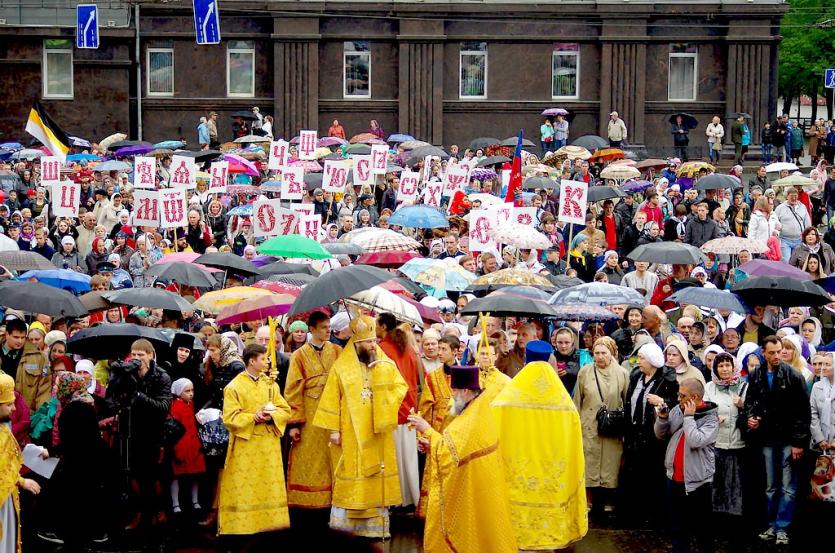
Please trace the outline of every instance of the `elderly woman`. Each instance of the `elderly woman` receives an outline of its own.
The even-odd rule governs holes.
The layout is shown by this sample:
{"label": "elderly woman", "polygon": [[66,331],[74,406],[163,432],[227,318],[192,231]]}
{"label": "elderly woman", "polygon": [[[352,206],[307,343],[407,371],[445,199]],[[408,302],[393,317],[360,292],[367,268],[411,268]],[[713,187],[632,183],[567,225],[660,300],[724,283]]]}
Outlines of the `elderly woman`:
{"label": "elderly woman", "polygon": [[829,353],[825,359],[821,359],[821,371],[820,380],[813,385],[810,398],[811,410],[811,448],[818,451],[835,448],[835,426],[833,426],[835,407],[835,374],[833,370],[833,354]]}
{"label": "elderly woman", "polygon": [[665,367],[664,353],[659,346],[651,342],[644,345],[638,350],[636,368],[631,375],[624,408],[628,422],[625,438],[624,464],[625,488],[626,497],[632,499],[629,512],[638,521],[652,520],[659,523],[663,515],[663,509],[658,507],[665,503],[664,497],[666,480],[664,463],[665,443],[656,438],[654,431],[657,409],[671,409],[677,402],[679,385],[674,371]]}
{"label": "elderly woman", "polygon": [[793,266],[803,269],[806,265],[807,257],[811,254],[817,254],[823,273],[828,275],[835,271],[835,252],[830,245],[823,241],[819,232],[815,227],[808,227],[801,233],[801,243],[793,249],[789,262]]}
{"label": "elderly woman", "polygon": [[597,338],[593,347],[593,363],[583,366],[579,371],[574,394],[574,402],[580,415],[585,463],[586,485],[593,513],[600,514],[610,509],[613,502],[612,491],[616,489],[618,484],[618,477],[623,449],[623,442],[621,436],[599,436],[597,428],[597,413],[603,407],[609,410],[622,409],[629,382],[629,376],[626,370],[617,363],[618,355],[616,343],[609,336]]}
{"label": "elderly woman", "polygon": [[741,516],[743,495],[741,480],[743,456],[745,445],[737,420],[743,407],[747,390],[747,382],[742,380],[739,366],[733,356],[727,353],[720,353],[714,359],[712,369],[712,379],[705,387],[704,401],[717,403],[719,418],[719,429],[715,447],[715,472],[713,482],[713,511]]}
{"label": "elderly woman", "polygon": [[683,340],[673,338],[670,340],[664,351],[665,355],[665,362],[666,366],[673,371],[679,384],[685,380],[693,378],[698,380],[704,384],[705,380],[701,372],[690,363],[687,345]]}

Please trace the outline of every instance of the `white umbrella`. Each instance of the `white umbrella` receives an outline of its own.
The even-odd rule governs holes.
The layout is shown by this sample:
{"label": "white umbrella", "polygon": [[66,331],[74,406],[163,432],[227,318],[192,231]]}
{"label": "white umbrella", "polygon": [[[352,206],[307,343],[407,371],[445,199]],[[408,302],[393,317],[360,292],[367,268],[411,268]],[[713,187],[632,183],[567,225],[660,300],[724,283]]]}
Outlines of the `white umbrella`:
{"label": "white umbrella", "polygon": [[620,164],[613,165],[611,164],[603,169],[600,174],[600,177],[604,179],[619,180],[623,180],[631,178],[636,178],[641,176],[641,172],[636,168],[631,166]]}
{"label": "white umbrella", "polygon": [[772,187],[776,188],[779,187],[789,187],[802,186],[806,192],[813,192],[817,190],[819,183],[812,179],[801,174],[792,174],[788,176],[777,180],[772,183]]}
{"label": "white umbrella", "polygon": [[339,241],[351,243],[358,245],[363,248],[364,253],[387,251],[407,251],[416,249],[420,247],[420,243],[415,240],[397,232],[387,229],[382,229],[370,227],[349,232],[341,237]]}
{"label": "white umbrella", "polygon": [[794,163],[788,162],[776,162],[770,164],[766,166],[766,172],[779,172],[783,170],[794,171],[798,170],[798,167]]}
{"label": "white umbrella", "polygon": [[235,143],[259,143],[270,142],[270,139],[264,136],[252,135],[245,135],[247,136],[240,137],[234,140]]}
{"label": "white umbrella", "polygon": [[482,206],[498,205],[504,203],[503,199],[491,194],[485,193],[472,193],[467,196],[471,202],[477,200],[481,202]]}
{"label": "white umbrella", "polygon": [[491,238],[503,244],[510,245],[520,249],[549,249],[552,245],[551,241],[534,227],[512,222],[508,222],[503,224],[496,229],[491,231]]}
{"label": "white umbrella", "polygon": [[379,312],[389,312],[399,320],[416,325],[423,326],[423,322],[419,312],[415,306],[408,303],[401,297],[379,286],[375,286],[369,289],[359,292],[345,299],[346,302]]}
{"label": "white umbrella", "polygon": [[0,234],[0,251],[4,252],[7,251],[19,251],[19,246],[17,242],[4,234]]}
{"label": "white umbrella", "polygon": [[123,133],[115,133],[99,141],[99,144],[102,148],[109,149],[110,145],[117,142],[127,139],[127,135]]}

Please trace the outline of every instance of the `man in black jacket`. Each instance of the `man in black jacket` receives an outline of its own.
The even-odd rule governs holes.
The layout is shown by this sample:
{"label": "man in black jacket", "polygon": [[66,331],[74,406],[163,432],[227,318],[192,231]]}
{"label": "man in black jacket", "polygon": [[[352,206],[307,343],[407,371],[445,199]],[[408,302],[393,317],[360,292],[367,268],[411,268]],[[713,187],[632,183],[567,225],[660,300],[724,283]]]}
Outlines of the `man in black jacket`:
{"label": "man in black jacket", "polygon": [[741,342],[749,342],[756,343],[762,347],[764,343],[765,338],[774,335],[775,331],[763,323],[765,308],[764,306],[752,306],[752,311],[746,314],[745,320],[739,324],[736,328],[741,338]]}
{"label": "man in black jacket", "polygon": [[118,367],[111,367],[112,374],[105,397],[117,412],[121,463],[121,468],[135,485],[139,511],[125,529],[131,530],[136,529],[144,518],[148,523],[161,511],[155,487],[159,479],[159,471],[164,422],[167,417],[172,400],[170,376],[156,365],[154,347],[148,340],[138,339],[131,345],[131,355],[133,360]]}
{"label": "man in black jacket", "polygon": [[697,205],[697,217],[693,217],[689,218],[685,226],[685,235],[684,242],[698,248],[708,241],[718,237],[718,231],[716,223],[708,217],[708,202],[704,200]]}
{"label": "man in black jacket", "polygon": [[763,340],[763,352],[766,364],[749,375],[749,385],[744,405],[744,414],[738,420],[738,424],[747,431],[746,442],[761,449],[766,478],[765,493],[768,511],[768,528],[759,535],[763,541],[775,540],[778,545],[787,545],[789,541],[787,530],[792,520],[798,477],[798,463],[810,441],[810,428],[811,416],[809,399],[804,379],[796,370],[780,360],[782,345],[778,337],[771,335]]}

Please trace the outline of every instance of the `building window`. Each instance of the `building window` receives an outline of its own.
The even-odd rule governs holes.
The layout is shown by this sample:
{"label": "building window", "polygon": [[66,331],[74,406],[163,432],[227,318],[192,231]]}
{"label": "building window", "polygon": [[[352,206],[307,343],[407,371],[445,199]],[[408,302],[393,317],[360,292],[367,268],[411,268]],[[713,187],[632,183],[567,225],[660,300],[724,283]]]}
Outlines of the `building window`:
{"label": "building window", "polygon": [[227,51],[227,95],[230,97],[255,97],[255,53],[253,41],[229,41]]}
{"label": "building window", "polygon": [[483,99],[487,98],[487,42],[464,42],[461,46],[459,61],[460,65],[459,97],[463,99]]}
{"label": "building window", "polygon": [[147,48],[147,92],[149,96],[174,96],[174,53],[173,48]]}
{"label": "building window", "polygon": [[371,55],[369,41],[345,41],[343,49],[343,98],[371,98]]}
{"label": "building window", "polygon": [[692,101],[696,100],[697,94],[697,73],[698,53],[686,52],[688,53],[669,53],[669,60],[668,93],[668,101]]}
{"label": "building window", "polygon": [[44,41],[43,56],[43,98],[64,99],[73,99],[73,43],[71,39],[48,39]]}
{"label": "building window", "polygon": [[564,43],[560,44],[556,44],[552,52],[552,99],[579,99],[579,90],[578,83],[580,55],[579,48],[579,44],[573,43]]}

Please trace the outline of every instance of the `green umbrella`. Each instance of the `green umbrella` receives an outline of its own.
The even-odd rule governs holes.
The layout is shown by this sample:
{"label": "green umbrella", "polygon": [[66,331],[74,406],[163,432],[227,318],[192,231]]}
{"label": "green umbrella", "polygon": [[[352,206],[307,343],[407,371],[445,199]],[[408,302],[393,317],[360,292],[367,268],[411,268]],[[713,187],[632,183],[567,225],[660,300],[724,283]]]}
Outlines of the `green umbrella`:
{"label": "green umbrella", "polygon": [[289,234],[287,235],[277,236],[269,239],[256,248],[258,252],[265,255],[278,256],[289,258],[330,259],[333,257],[321,244],[307,237],[296,234]]}

